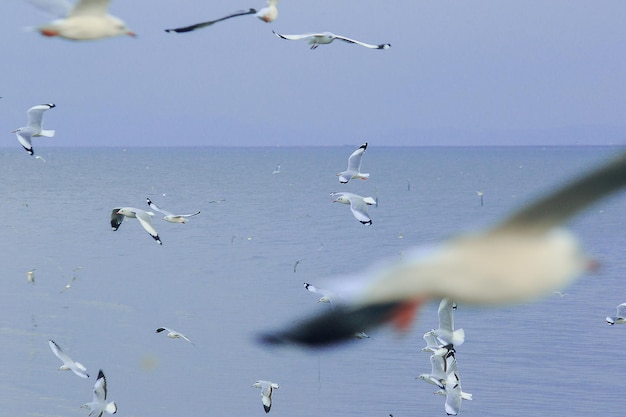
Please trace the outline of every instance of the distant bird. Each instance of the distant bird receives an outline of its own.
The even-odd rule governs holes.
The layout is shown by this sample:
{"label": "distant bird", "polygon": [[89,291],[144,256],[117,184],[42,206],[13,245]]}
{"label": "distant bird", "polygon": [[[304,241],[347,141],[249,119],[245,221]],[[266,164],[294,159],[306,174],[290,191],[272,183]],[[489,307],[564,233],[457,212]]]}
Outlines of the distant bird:
{"label": "distant bird", "polygon": [[172,32],[183,33],[192,31],[213,25],[214,24],[231,18],[253,14],[257,17],[265,22],[270,22],[276,19],[278,12],[276,6],[279,0],[268,0],[267,6],[258,11],[253,8],[238,11],[217,19],[174,29],[165,29],[165,32]]}
{"label": "distant bird", "polygon": [[296,261],[293,266],[293,272],[296,273],[298,265],[300,264],[303,259],[300,259]]}
{"label": "distant bird", "polygon": [[188,338],[183,334],[174,330],[170,329],[166,327],[160,327],[156,329],[155,333],[160,333],[164,331],[168,331],[167,336],[170,338],[181,338],[189,342],[190,343],[195,346],[195,344]]}
{"label": "distant bird", "polygon": [[82,405],[81,408],[87,408],[90,410],[89,417],[101,417],[103,413],[114,414],[117,412],[117,407],[114,401],[108,402],[107,404],[107,382],[102,370],[99,370],[98,377],[94,385],[93,394],[93,401]]}
{"label": "distant bird", "polygon": [[32,284],[35,284],[35,279],[34,270],[36,269],[29,270],[26,274],[27,281]]}
{"label": "distant bird", "polygon": [[122,35],[137,36],[122,20],[109,14],[108,11],[110,0],[80,0],[73,7],[69,2],[61,1],[28,0],[34,4],[54,14],[61,18],[36,28],[43,35],[49,37],[58,37],[70,40],[95,40]]}
{"label": "distant bird", "polygon": [[144,229],[148,232],[159,245],[163,245],[156,230],[151,222],[151,218],[152,214],[142,210],[130,207],[113,208],[111,215],[111,219],[110,221],[113,231],[116,231],[120,226],[125,218],[136,218]]}
{"label": "distant bird", "polygon": [[616,316],[612,317],[606,316],[606,320],[609,325],[622,324],[626,324],[626,303],[623,303],[619,305],[618,304],[617,309]]}
{"label": "distant bird", "polygon": [[274,174],[279,174],[280,172],[280,165],[279,163],[276,167],[276,169],[271,173]]}
{"label": "distant bird", "polygon": [[16,135],[18,140],[25,150],[32,156],[34,152],[32,147],[31,138],[34,137],[53,137],[56,131],[52,130],[43,130],[42,125],[43,113],[48,110],[55,107],[55,104],[50,103],[48,104],[44,104],[33,106],[27,111],[28,123],[26,127],[19,128],[13,131]]}
{"label": "distant bird", "polygon": [[345,192],[336,192],[329,195],[334,198],[332,202],[337,202],[350,205],[350,208],[353,215],[358,221],[365,225],[371,225],[372,221],[369,215],[367,208],[368,205],[377,205],[377,201],[371,197],[363,197],[356,194]]}
{"label": "distant bird", "polygon": [[273,390],[279,388],[279,384],[269,381],[264,380],[260,380],[255,382],[251,387],[261,388],[261,393],[263,406],[266,413],[269,413],[272,405],[272,398]]}
{"label": "distant bird", "polygon": [[319,298],[318,303],[330,303],[332,308],[334,308],[333,301],[337,296],[336,294],[327,290],[317,288],[315,286],[305,282],[304,285],[305,289],[310,292],[315,293],[321,295],[321,298]]}
{"label": "distant bird", "polygon": [[568,295],[569,295],[569,293],[565,293],[560,291],[553,291],[553,294],[558,295],[560,297],[564,297]]}
{"label": "distant bird", "polygon": [[484,194],[483,191],[477,191],[477,194],[480,198],[480,204],[482,208],[483,205],[483,198]]}
{"label": "distant bird", "polygon": [[350,179],[360,179],[365,180],[369,177],[369,173],[360,173],[361,162],[363,155],[367,148],[368,144],[367,142],[362,145],[349,156],[348,162],[348,166],[346,170],[336,174],[339,178],[339,183],[346,183],[350,181]]}
{"label": "distant bird", "polygon": [[352,336],[355,338],[360,339],[364,339],[369,338],[371,337],[364,332],[357,332]]}
{"label": "distant bird", "polygon": [[192,214],[182,214],[176,215],[169,212],[160,208],[149,199],[151,198],[147,198],[147,203],[152,209],[161,213],[166,216],[161,219],[168,222],[175,223],[186,223],[187,219],[190,217],[200,214],[200,211]]}
{"label": "distant bird", "polygon": [[312,33],[292,35],[284,35],[273,31],[274,34],[280,38],[288,40],[295,40],[308,39],[308,44],[310,44],[312,49],[316,49],[321,44],[329,44],[336,39],[338,39],[349,43],[356,44],[372,49],[389,49],[392,45],[388,43],[376,45],[369,44],[342,36],[334,34],[330,32]]}
{"label": "distant bird", "polygon": [[63,363],[58,369],[61,370],[70,370],[80,377],[84,378],[88,378],[89,376],[86,372],[86,367],[80,363],[74,361],[66,354],[62,350],[51,338],[49,341],[49,345],[52,351]]}
{"label": "distant bird", "polygon": [[443,298],[440,303],[438,309],[439,326],[437,329],[433,329],[432,332],[444,345],[450,344],[456,347],[462,345],[465,339],[465,334],[463,329],[454,329],[454,321],[453,310],[454,304],[452,300],[448,298]]}
{"label": "distant bird", "polygon": [[297,343],[317,347],[349,339],[355,331],[364,331],[391,322],[400,330],[408,329],[415,313],[423,303],[434,297],[444,297],[468,304],[490,306],[534,300],[568,284],[582,274],[593,269],[597,264],[584,255],[579,240],[561,224],[598,200],[626,186],[626,153],[622,153],[602,166],[570,183],[514,214],[489,230],[457,237],[430,248],[418,248],[399,259],[377,266],[351,282],[339,280],[346,288],[332,288],[350,301],[344,305],[279,331],[262,335],[260,341],[272,344]]}

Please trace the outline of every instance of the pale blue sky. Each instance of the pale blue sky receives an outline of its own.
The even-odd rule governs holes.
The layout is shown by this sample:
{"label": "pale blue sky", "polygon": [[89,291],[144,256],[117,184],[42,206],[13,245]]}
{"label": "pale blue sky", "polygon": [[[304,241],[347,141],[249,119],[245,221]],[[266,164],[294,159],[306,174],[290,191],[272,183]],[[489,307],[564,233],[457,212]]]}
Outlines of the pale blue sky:
{"label": "pale blue sky", "polygon": [[[626,3],[622,0],[402,0],[392,1],[280,0],[278,18],[268,25],[252,16],[238,17],[192,33],[166,33],[162,30],[217,18],[234,11],[264,5],[264,0],[112,0],[111,13],[123,19],[138,35],[137,39],[123,37],[91,42],[76,42],[49,38],[24,30],[52,19],[23,0],[2,0],[0,7],[1,60],[0,81],[0,123],[5,134],[2,146],[18,145],[12,130],[25,124],[25,111],[34,104],[53,102],[58,106],[45,114],[44,127],[58,131],[49,144],[59,146],[97,145],[124,146],[236,145],[358,145],[366,141],[374,145],[589,144],[620,144],[626,142],[626,53]],[[304,41],[286,41],[273,36],[272,29],[284,34],[329,31],[371,43],[392,43],[390,50],[372,50],[336,41],[312,51]]]}

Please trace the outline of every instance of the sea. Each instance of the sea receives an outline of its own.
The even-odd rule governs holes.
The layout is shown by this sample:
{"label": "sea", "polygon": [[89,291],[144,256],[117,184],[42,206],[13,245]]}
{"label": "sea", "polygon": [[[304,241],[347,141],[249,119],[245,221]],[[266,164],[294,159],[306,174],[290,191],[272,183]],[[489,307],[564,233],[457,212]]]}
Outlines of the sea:
{"label": "sea", "polygon": [[[264,416],[260,391],[251,385],[259,379],[279,383],[270,413],[275,417],[364,417],[445,416],[444,397],[433,394],[435,387],[415,378],[430,371],[429,354],[422,351],[424,332],[438,326],[437,299],[424,305],[407,333],[385,328],[369,331],[369,338],[319,350],[290,347],[273,348],[258,343],[257,335],[288,326],[332,307],[304,288],[305,281],[319,287],[363,272],[379,261],[398,259],[410,248],[436,244],[460,233],[481,230],[623,151],[620,147],[385,147],[370,143],[361,167],[371,178],[340,184],[335,174],[345,169],[348,155],[361,144],[326,147],[70,148],[34,147],[44,159],[31,158],[20,147],[0,148],[1,255],[0,330],[0,414],[8,416],[87,417],[81,405],[92,400],[92,391],[99,368],[107,375],[108,399],[117,402],[119,417]],[[566,225],[579,236],[587,253],[598,261],[601,267],[562,290],[566,295],[549,294],[537,300],[491,308],[459,304],[455,314],[455,327],[465,329],[465,343],[455,349],[462,389],[473,394],[473,401],[463,401],[461,416],[619,416],[626,412],[626,348],[626,326],[609,326],[605,321],[626,298],[626,191],[597,202]],[[158,245],[135,219],[126,219],[116,232],[109,226],[112,209],[127,206],[148,210],[146,197],[173,214],[202,212],[184,224],[167,223],[155,216],[153,222],[164,245]],[[345,191],[378,198],[378,207],[369,207],[373,225],[359,224],[346,205],[332,203],[330,192]],[[57,369],[61,364],[47,345],[50,338],[88,369],[88,380]],[[194,344],[154,332],[163,325],[185,334]],[[32,270],[35,282],[26,280]]]}

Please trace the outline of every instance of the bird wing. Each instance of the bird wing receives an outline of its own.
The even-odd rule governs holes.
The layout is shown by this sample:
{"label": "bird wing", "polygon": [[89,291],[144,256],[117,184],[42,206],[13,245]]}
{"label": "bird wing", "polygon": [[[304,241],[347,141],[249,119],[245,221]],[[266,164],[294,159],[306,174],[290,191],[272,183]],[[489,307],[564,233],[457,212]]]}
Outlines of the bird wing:
{"label": "bird wing", "polygon": [[360,169],[362,157],[367,148],[368,144],[367,142],[362,145],[356,150],[351,154],[348,160],[348,171],[352,170],[357,172],[361,170]]}
{"label": "bird wing", "polygon": [[47,104],[41,104],[43,105],[32,106],[27,112],[28,122],[27,126],[32,128],[37,131],[41,131],[42,125],[43,113],[51,108],[51,106]]}
{"label": "bird wing", "polygon": [[442,330],[442,329],[450,332],[454,332],[453,304],[452,300],[448,298],[443,298],[440,303],[438,309],[439,325],[439,329]]}
{"label": "bird wing", "polygon": [[384,49],[388,48],[391,44],[383,44],[377,45],[369,44],[339,35],[334,35],[335,38],[346,42],[356,44],[372,49]]}
{"label": "bird wing", "polygon": [[585,174],[554,192],[547,195],[543,198],[514,214],[491,231],[495,233],[502,231],[508,232],[512,229],[519,231],[537,231],[542,232],[550,228],[557,226],[598,200],[626,186],[626,151],[590,173]]}
{"label": "bird wing", "polygon": [[626,318],[626,303],[623,303],[617,306],[617,312],[616,316],[619,318]]}
{"label": "bird wing", "polygon": [[107,392],[106,379],[104,375],[102,370],[99,370],[98,376],[96,381],[94,385],[93,394],[93,398],[94,402],[104,402],[107,397]]}
{"label": "bird wing", "polygon": [[171,213],[158,207],[157,205],[150,200],[150,198],[146,198],[148,206],[156,211],[160,212],[168,216],[174,216],[173,213]]}
{"label": "bird wing", "polygon": [[161,244],[160,237],[159,239],[158,233],[151,223],[151,219],[149,214],[144,211],[139,210],[135,212],[137,219],[142,226],[157,242],[157,243]]}
{"label": "bird wing", "polygon": [[317,36],[322,36],[322,34],[311,33],[305,34],[290,35],[286,35],[280,34],[274,31],[273,32],[274,34],[279,37],[283,39],[290,40],[298,40],[305,39]]}
{"label": "bird wing", "polygon": [[206,27],[218,22],[229,19],[234,17],[252,14],[258,13],[255,9],[251,8],[246,11],[238,11],[218,19],[195,24],[189,26],[172,29],[165,29],[166,32],[174,32],[181,33],[188,32]]}
{"label": "bird wing", "polygon": [[110,2],[110,0],[80,0],[69,13],[69,16],[104,16],[108,14],[108,10]]}
{"label": "bird wing", "polygon": [[363,222],[367,223],[372,221],[368,213],[367,205],[362,198],[350,198],[350,208],[353,215],[356,219],[363,223]]}
{"label": "bird wing", "polygon": [[31,140],[32,135],[32,131],[31,130],[27,128],[28,129],[17,131],[16,134],[17,138],[23,148],[31,155],[34,153],[33,150]]}
{"label": "bird wing", "polygon": [[119,207],[112,209],[110,223],[113,230],[115,231],[119,228],[123,221],[125,216],[121,214],[118,214],[118,211],[122,208]]}
{"label": "bird wing", "polygon": [[54,341],[50,339],[49,341],[49,345],[52,351],[59,359],[63,361],[64,364],[69,364],[73,363],[73,360],[66,354],[65,354],[62,350]]}
{"label": "bird wing", "polygon": [[72,5],[69,1],[63,0],[26,0],[31,4],[39,8],[49,14],[60,18],[68,16],[68,15],[72,9]]}
{"label": "bird wing", "polygon": [[199,214],[200,214],[200,211],[197,212],[192,214],[185,214],[177,215],[175,216],[188,218]]}

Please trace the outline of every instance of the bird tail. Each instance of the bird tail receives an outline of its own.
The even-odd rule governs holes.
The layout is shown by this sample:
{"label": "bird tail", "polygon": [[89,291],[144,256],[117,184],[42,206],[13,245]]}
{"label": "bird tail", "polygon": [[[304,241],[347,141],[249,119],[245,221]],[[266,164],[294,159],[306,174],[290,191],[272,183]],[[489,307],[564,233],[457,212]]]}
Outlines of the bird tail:
{"label": "bird tail", "polygon": [[355,333],[377,327],[390,322],[399,330],[407,330],[417,309],[422,304],[421,300],[382,303],[355,307],[342,306],[284,330],[260,335],[259,341],[265,344],[274,345],[297,344],[313,347],[321,347],[352,339]]}
{"label": "bird tail", "polygon": [[41,132],[36,136],[47,137],[54,137],[55,133],[55,130],[41,130]]}

